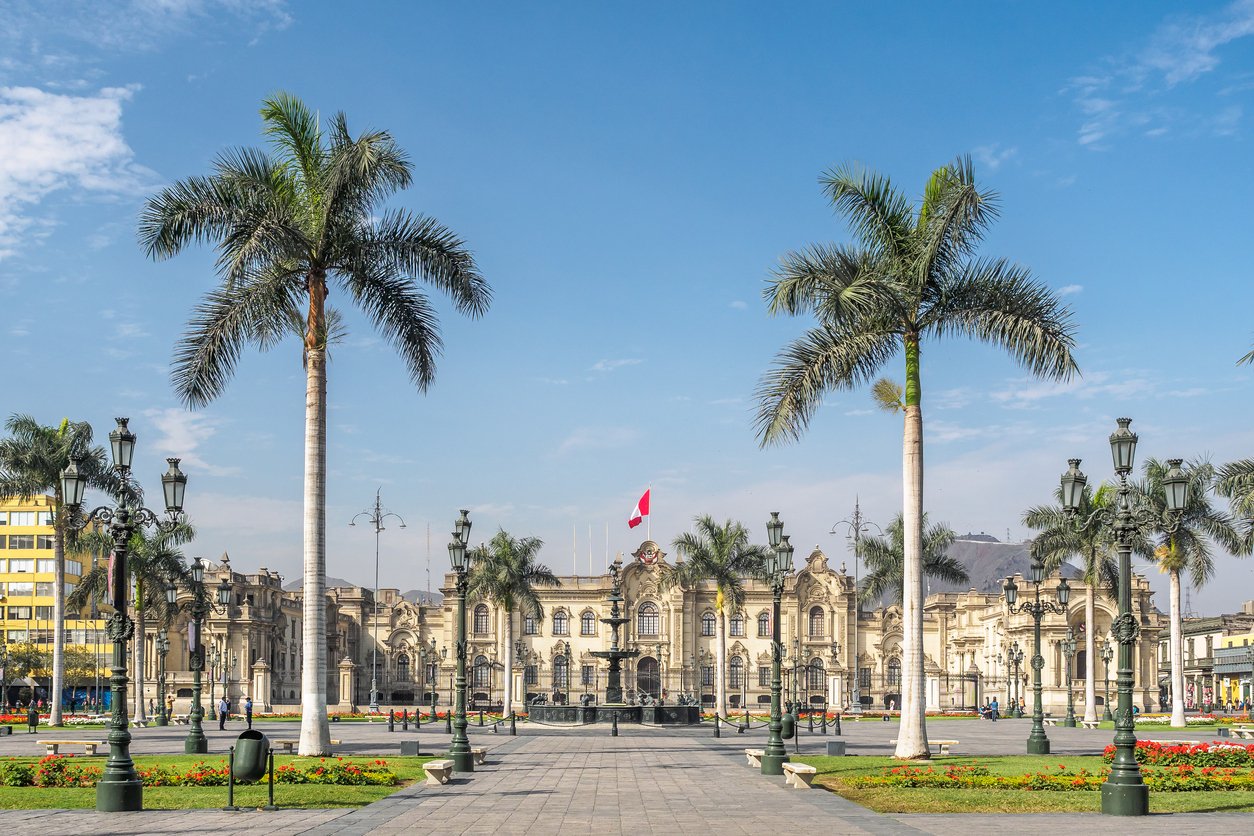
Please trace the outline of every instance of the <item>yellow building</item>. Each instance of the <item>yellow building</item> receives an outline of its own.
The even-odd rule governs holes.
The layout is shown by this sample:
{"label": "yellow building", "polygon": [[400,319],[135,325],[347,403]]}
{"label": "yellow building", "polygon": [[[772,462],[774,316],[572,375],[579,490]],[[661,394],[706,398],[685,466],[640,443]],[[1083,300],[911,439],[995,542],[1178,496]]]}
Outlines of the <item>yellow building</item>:
{"label": "yellow building", "polygon": [[1222,637],[1215,653],[1215,668],[1220,705],[1225,705],[1230,702],[1235,706],[1244,700],[1248,706],[1251,696],[1251,682],[1254,678],[1254,631]]}
{"label": "yellow building", "polygon": [[[54,629],[54,529],[52,525],[53,496],[37,496],[30,499],[0,499],[0,640],[10,654],[28,642],[51,657]],[[81,666],[76,677],[67,669],[65,686],[72,689],[81,697],[96,690],[98,678],[101,690],[107,690],[108,683],[102,670],[108,663],[108,648],[103,619],[91,619],[91,613],[66,612],[66,647],[83,648],[96,657],[98,663],[89,680]],[[67,555],[65,561],[65,588],[68,596],[91,565],[82,558]],[[28,698],[29,692],[18,693],[22,683],[10,680],[6,671],[6,698]],[[50,670],[34,677],[46,698],[50,680]]]}

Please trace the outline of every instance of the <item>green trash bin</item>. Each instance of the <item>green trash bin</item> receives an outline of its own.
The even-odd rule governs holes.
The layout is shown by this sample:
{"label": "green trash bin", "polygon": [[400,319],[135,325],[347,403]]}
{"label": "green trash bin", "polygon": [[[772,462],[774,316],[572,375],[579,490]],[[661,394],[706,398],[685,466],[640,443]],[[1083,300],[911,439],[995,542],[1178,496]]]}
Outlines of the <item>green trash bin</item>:
{"label": "green trash bin", "polygon": [[270,744],[266,735],[256,730],[246,730],[239,735],[235,744],[232,766],[235,781],[247,782],[258,781],[266,775]]}

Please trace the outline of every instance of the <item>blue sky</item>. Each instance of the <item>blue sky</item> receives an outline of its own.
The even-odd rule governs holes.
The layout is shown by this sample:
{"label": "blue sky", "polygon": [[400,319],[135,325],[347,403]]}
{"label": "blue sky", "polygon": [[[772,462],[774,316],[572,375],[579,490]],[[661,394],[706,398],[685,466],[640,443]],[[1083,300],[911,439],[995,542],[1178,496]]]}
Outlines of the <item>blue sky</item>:
{"label": "blue sky", "polygon": [[[296,342],[245,358],[225,396],[204,411],[186,412],[171,394],[168,361],[193,305],[215,282],[209,250],[153,264],[135,244],[135,217],[144,197],[166,182],[208,171],[214,154],[229,146],[261,144],[257,107],[266,94],[290,90],[324,113],[345,110],[354,131],[385,127],[414,158],[415,182],[394,204],[436,216],[467,239],[496,295],[488,316],[468,322],[437,296],[447,348],[431,391],[416,394],[400,362],[355,313],[330,365],[328,574],[371,584],[371,534],[346,524],[376,491],[410,526],[384,533],[380,553],[385,584],[424,588],[429,524],[434,578],[448,565],[445,544],[458,508],[468,507],[483,540],[499,527],[546,540],[545,561],[560,572],[604,566],[607,524],[610,554],[633,551],[642,537],[624,523],[640,492],[653,485],[652,536],[667,544],[699,513],[745,521],[762,540],[768,511],[779,510],[800,553],[819,543],[839,561],[847,544],[831,530],[860,496],[865,514],[883,526],[900,507],[901,418],[874,411],[867,391],[832,394],[800,444],[759,451],[751,429],[754,388],[775,354],[807,323],[767,317],[760,293],[780,255],[813,242],[850,240],[816,185],[824,168],[860,160],[917,196],[929,171],[960,154],[973,155],[981,181],[1001,194],[1002,214],[981,251],[1025,263],[1073,306],[1083,378],[1065,385],[1033,381],[993,348],[959,341],[925,344],[926,504],[933,520],[1020,540],[1023,508],[1048,499],[1069,456],[1082,456],[1091,479],[1111,478],[1106,438],[1119,414],[1134,417],[1143,456],[1211,456],[1217,463],[1252,454],[1252,370],[1234,363],[1254,343],[1248,254],[1254,3],[858,4],[359,4],[165,0],[109,4],[0,1],[0,274],[0,349],[8,366],[0,412],[91,420],[102,434],[123,414],[140,435],[139,470],[154,490],[163,455],[184,455],[190,512],[202,532],[194,552],[299,575],[303,376]],[[1223,557],[1217,579],[1192,597],[1194,610],[1232,610],[1247,596],[1254,564]],[[901,380],[900,359],[884,371]]]}

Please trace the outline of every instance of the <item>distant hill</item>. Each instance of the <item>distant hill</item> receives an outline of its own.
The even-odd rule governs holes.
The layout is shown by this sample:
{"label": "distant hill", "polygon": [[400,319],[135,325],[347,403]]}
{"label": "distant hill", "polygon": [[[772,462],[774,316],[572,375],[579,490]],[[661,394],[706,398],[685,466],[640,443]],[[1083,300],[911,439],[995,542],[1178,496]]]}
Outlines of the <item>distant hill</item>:
{"label": "distant hill", "polygon": [[441,604],[443,600],[442,594],[434,591],[429,594],[424,590],[412,590],[402,593],[402,597],[406,600],[411,602],[423,604]]}
{"label": "distant hill", "polygon": [[[432,592],[429,597],[427,592],[422,590],[412,590],[402,593],[402,598],[413,603],[428,604],[442,604],[443,597],[439,592]],[[326,582],[326,588],[361,586],[344,579],[333,577],[327,577]],[[298,578],[284,585],[283,590],[296,592],[302,590],[303,578]],[[368,589],[372,587],[362,587]]]}

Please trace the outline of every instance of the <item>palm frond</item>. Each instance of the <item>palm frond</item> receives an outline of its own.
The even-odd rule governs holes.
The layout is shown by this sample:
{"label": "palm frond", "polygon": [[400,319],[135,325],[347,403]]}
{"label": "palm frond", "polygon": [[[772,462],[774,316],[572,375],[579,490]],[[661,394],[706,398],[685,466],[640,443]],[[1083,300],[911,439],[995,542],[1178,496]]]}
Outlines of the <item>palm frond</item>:
{"label": "palm frond", "polygon": [[411,379],[419,391],[424,391],[434,382],[436,361],[443,344],[439,332],[438,319],[426,296],[409,280],[378,270],[378,264],[363,264],[360,269],[343,277],[345,288],[374,323],[376,327],[394,346],[405,362]]}
{"label": "palm frond", "polygon": [[322,136],[317,115],[307,107],[301,99],[281,91],[264,100],[260,113],[264,124],[263,131],[277,147],[281,149],[299,169],[306,188],[311,191],[320,191],[322,177],[321,173],[324,155]]}
{"label": "palm frond", "polygon": [[873,400],[879,409],[892,413],[904,411],[904,391],[900,384],[888,378],[881,378],[872,385],[871,393]]}
{"label": "palm frond", "polygon": [[933,172],[926,186],[918,218],[916,235],[920,238],[920,251],[917,257],[916,278],[919,287],[924,286],[930,278],[948,273],[962,258],[971,253],[982,238],[984,232],[998,214],[996,193],[990,190],[981,191],[976,184],[973,165],[969,156],[963,156]]}
{"label": "palm frond", "polygon": [[491,301],[491,290],[480,273],[473,256],[462,239],[433,218],[401,211],[387,212],[368,234],[364,235],[360,250],[354,252],[345,267],[350,273],[362,262],[375,264],[385,272],[424,281],[449,296],[458,310],[466,315],[477,317],[486,313]]}
{"label": "palm frond", "polygon": [[870,251],[829,244],[819,244],[782,256],[763,292],[770,315],[790,315],[813,314],[826,323],[835,324],[890,310],[905,316],[885,273],[886,265]]}
{"label": "palm frond", "polygon": [[884,254],[893,260],[904,261],[910,252],[913,214],[909,200],[894,188],[888,178],[868,170],[857,164],[846,164],[825,172],[819,180],[825,194],[835,209],[847,218],[865,247]]}

